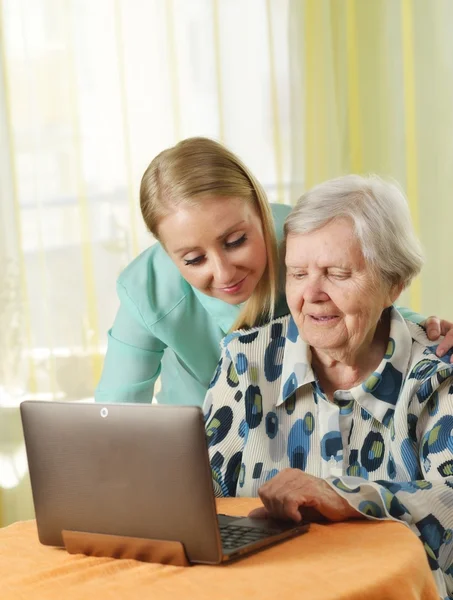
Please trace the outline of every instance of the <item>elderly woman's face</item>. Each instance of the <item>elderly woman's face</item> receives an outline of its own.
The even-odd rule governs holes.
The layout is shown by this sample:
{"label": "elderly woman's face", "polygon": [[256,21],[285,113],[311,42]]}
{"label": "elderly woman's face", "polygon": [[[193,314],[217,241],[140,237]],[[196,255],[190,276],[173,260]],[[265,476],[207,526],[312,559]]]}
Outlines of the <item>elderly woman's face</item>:
{"label": "elderly woman's face", "polygon": [[346,219],[338,219],[318,230],[307,234],[293,235],[288,236],[286,251],[286,264],[287,268],[286,291],[288,305],[302,337],[307,343],[316,348],[336,351],[345,348],[359,348],[369,337],[373,337],[376,325],[384,308],[390,306],[397,296],[397,292],[375,283],[362,254],[360,245],[354,234],[351,222]]}

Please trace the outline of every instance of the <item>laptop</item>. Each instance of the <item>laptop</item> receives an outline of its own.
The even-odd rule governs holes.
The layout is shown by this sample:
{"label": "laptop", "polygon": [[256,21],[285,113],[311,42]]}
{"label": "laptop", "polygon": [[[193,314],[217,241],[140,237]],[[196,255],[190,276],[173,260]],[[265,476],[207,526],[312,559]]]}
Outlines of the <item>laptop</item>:
{"label": "laptop", "polygon": [[307,531],[308,523],[298,524],[268,519],[256,519],[217,515],[202,410],[194,406],[164,406],[158,405],[77,403],[26,401],[20,405],[39,539],[43,545],[64,546],[62,530],[178,542],[183,544],[188,561],[192,563],[219,564]]}

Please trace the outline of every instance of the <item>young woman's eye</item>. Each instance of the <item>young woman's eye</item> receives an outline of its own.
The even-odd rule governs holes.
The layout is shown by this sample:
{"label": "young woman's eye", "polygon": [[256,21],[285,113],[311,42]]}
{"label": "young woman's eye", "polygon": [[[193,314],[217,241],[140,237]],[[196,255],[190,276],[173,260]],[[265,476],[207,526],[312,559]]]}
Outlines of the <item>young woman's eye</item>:
{"label": "young woman's eye", "polygon": [[198,265],[203,261],[204,257],[205,256],[199,256],[192,259],[184,259],[184,262],[185,266]]}
{"label": "young woman's eye", "polygon": [[226,242],[225,245],[228,248],[234,248],[239,246],[243,244],[247,239],[246,233],[239,238],[235,240],[230,242]]}

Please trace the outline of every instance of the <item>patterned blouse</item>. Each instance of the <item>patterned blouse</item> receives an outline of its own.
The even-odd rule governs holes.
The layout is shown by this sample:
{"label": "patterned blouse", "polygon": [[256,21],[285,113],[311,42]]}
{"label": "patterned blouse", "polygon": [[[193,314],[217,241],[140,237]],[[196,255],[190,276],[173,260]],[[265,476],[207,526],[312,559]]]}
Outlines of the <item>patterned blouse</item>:
{"label": "patterned blouse", "polygon": [[204,410],[215,493],[219,496],[257,496],[259,487],[285,467],[299,468],[312,475],[323,478],[357,510],[369,519],[390,519],[403,522],[413,530],[423,543],[441,595],[453,594],[453,365],[449,365],[449,355],[440,359],[420,326],[406,320],[392,307],[390,335],[386,353],[375,372],[363,383],[349,390],[337,390],[332,402],[326,398],[312,369],[310,348],[300,337],[291,316],[280,318],[261,328],[231,333],[223,341],[222,355],[205,400]]}

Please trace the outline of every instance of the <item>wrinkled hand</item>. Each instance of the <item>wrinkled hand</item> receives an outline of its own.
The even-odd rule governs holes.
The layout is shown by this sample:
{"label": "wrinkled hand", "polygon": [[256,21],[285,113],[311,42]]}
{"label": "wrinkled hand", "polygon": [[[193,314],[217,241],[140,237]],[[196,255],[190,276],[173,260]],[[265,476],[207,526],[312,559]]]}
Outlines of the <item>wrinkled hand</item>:
{"label": "wrinkled hand", "polygon": [[308,520],[319,520],[319,516],[332,521],[343,521],[353,518],[364,518],[361,514],[353,508],[322,479],[305,473],[299,469],[289,468],[283,470],[262,486],[258,491],[259,496],[265,506],[252,511],[248,516],[256,518],[266,518],[271,517],[279,519],[291,519],[298,523],[304,518]]}
{"label": "wrinkled hand", "polygon": [[[443,356],[447,351],[453,347],[453,323],[445,320],[442,320],[434,316],[430,316],[423,324],[426,330],[427,336],[430,340],[435,341],[442,335],[446,337],[439,343],[436,353],[439,357]],[[449,361],[453,363],[453,354]]]}

